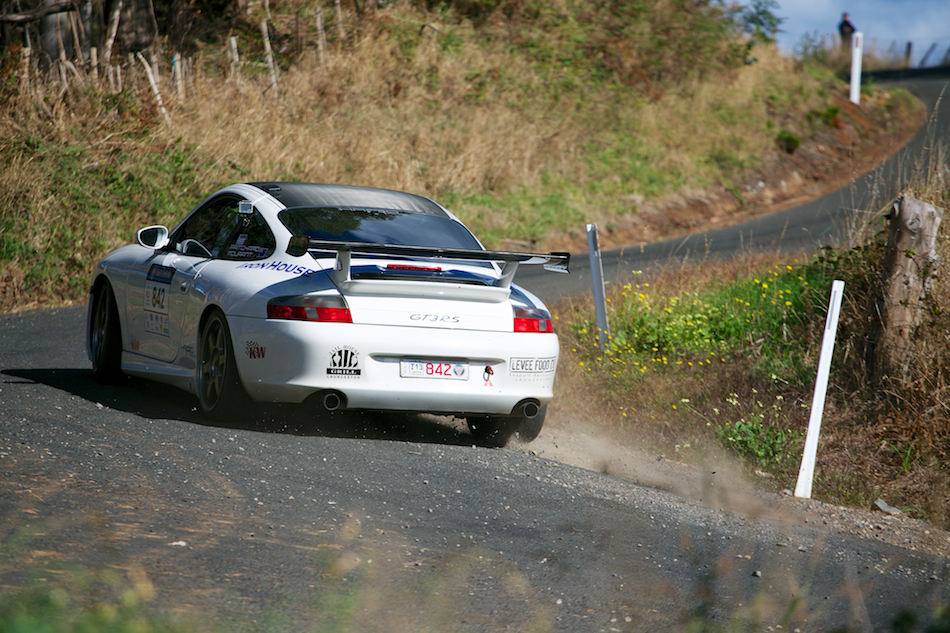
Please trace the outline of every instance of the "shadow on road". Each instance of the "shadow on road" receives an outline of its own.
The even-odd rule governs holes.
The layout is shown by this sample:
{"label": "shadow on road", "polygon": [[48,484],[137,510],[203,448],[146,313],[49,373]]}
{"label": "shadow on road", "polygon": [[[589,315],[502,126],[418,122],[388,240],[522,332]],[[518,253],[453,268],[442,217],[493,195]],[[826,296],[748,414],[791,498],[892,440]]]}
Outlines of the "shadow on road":
{"label": "shadow on road", "polygon": [[478,443],[467,431],[464,421],[445,416],[396,412],[368,411],[343,411],[331,413],[293,404],[253,405],[242,418],[219,422],[208,419],[198,410],[197,398],[174,387],[142,379],[127,377],[119,385],[109,386],[97,383],[89,370],[69,368],[65,369],[7,369],[2,371],[0,384],[13,385],[19,383],[42,384],[77,396],[87,401],[148,419],[169,419],[206,426],[295,435],[469,446]]}

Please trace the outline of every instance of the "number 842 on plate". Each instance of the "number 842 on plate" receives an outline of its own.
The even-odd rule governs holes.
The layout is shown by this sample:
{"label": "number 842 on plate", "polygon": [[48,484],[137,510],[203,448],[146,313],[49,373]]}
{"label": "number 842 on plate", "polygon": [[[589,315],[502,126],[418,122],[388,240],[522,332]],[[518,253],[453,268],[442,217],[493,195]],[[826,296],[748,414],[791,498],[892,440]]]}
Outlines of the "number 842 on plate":
{"label": "number 842 on plate", "polygon": [[400,365],[400,377],[458,380],[468,380],[468,363],[459,362],[428,360],[401,360]]}

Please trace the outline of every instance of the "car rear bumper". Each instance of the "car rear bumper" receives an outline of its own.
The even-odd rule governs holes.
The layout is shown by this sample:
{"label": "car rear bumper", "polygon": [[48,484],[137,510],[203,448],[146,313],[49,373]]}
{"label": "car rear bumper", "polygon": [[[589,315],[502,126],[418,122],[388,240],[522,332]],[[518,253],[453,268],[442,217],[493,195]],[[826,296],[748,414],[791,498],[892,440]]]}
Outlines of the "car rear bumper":
{"label": "car rear bumper", "polygon": [[[344,395],[347,408],[416,411],[455,414],[509,414],[527,399],[542,406],[551,400],[559,348],[557,336],[551,333],[483,332],[463,330],[288,321],[233,317],[228,319],[239,369],[246,390],[254,400],[274,402],[301,402],[317,392],[330,391]],[[406,377],[400,374],[403,360],[450,364],[457,373],[463,364],[466,370],[464,379],[449,379],[435,376]]]}

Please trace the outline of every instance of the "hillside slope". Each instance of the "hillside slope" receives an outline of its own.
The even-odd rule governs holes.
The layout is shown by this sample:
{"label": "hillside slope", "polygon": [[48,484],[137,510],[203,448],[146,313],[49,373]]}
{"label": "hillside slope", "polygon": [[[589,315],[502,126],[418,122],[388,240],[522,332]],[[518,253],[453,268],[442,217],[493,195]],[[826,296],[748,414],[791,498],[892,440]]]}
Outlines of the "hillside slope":
{"label": "hillside slope", "polygon": [[[296,2],[251,5],[246,13],[208,28],[181,65],[191,71],[173,83],[168,56],[155,61],[167,116],[160,111],[141,63],[127,55],[111,81],[79,63],[25,80],[16,48],[3,55],[0,105],[8,115],[0,123],[0,311],[22,310],[84,300],[90,266],[106,252],[129,241],[137,228],[152,223],[172,224],[213,189],[234,181],[281,179],[359,184],[407,190],[433,197],[454,210],[488,245],[544,249],[575,246],[586,222],[599,222],[605,246],[647,241],[764,211],[779,202],[818,194],[866,168],[909,136],[922,114],[909,94],[870,91],[856,108],[844,100],[844,86],[828,73],[781,56],[771,44],[743,33],[743,21],[714,3],[603,3],[585,0],[569,4],[477,3],[433,10],[402,2],[336,19],[331,4],[323,7],[327,48],[323,50],[311,7]],[[268,33],[278,67],[275,84],[266,68],[261,24],[267,11]],[[227,57],[232,36],[239,50],[240,65]]]}

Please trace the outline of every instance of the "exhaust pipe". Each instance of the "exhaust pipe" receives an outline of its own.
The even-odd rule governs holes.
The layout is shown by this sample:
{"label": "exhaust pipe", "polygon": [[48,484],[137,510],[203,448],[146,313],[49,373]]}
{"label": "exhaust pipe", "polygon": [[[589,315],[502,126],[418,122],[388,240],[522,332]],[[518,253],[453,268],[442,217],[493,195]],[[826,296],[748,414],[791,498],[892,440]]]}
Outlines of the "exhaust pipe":
{"label": "exhaust pipe", "polygon": [[332,412],[346,407],[346,396],[340,392],[332,390],[325,390],[316,392],[306,399],[307,401],[317,406],[321,407],[328,412]]}
{"label": "exhaust pipe", "polygon": [[334,411],[339,408],[340,404],[340,399],[336,394],[331,392],[325,395],[324,394],[323,403],[324,408],[328,411]]}
{"label": "exhaust pipe", "polygon": [[538,402],[534,400],[526,400],[515,406],[512,412],[512,415],[518,416],[530,419],[536,417],[540,411],[540,407]]}

